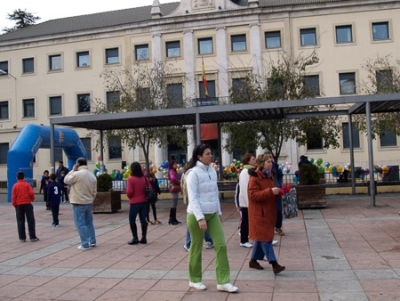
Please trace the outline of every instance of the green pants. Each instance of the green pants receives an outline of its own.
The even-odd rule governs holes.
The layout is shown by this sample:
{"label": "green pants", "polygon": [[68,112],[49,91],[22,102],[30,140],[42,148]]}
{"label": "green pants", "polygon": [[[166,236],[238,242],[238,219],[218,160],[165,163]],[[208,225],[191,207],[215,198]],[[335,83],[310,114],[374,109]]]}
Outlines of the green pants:
{"label": "green pants", "polygon": [[[207,231],[210,235],[212,239],[216,255],[216,274],[217,284],[224,284],[230,282],[230,269],[227,254],[226,244],[221,222],[217,213],[212,214],[205,214],[205,220],[207,223]],[[196,283],[202,281],[202,251],[204,236],[204,231],[200,229],[198,222],[193,214],[187,214],[187,224],[191,237],[191,245],[189,255],[189,281]]]}

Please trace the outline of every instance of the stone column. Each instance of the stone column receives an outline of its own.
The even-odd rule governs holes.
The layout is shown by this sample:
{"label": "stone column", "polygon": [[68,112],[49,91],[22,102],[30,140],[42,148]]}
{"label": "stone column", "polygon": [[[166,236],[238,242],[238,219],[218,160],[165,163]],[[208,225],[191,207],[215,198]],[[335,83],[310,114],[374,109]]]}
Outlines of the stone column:
{"label": "stone column", "polygon": [[262,77],[263,73],[262,47],[261,43],[262,39],[261,40],[260,24],[258,23],[252,23],[254,24],[250,24],[250,32],[249,43],[251,43],[252,66],[253,75],[257,76],[258,77]]}
{"label": "stone column", "polygon": [[[195,65],[195,55],[193,31],[192,30],[188,30],[183,32],[184,36],[184,46],[185,68],[186,73],[185,84],[185,95],[187,99],[191,102],[191,99],[196,98],[196,88]],[[187,139],[188,143],[187,150],[187,161],[191,159],[192,152],[196,144],[196,141],[194,137],[194,132],[192,127],[187,127]],[[193,105],[190,103],[189,106]]]}
{"label": "stone column", "polygon": [[[216,27],[216,42],[218,73],[218,89],[219,93],[221,93],[217,96],[223,99],[221,100],[225,103],[229,97],[229,89],[230,85],[228,69],[229,60],[228,59],[228,49],[227,40],[226,27]],[[231,163],[233,158],[224,148],[224,146],[228,137],[228,133],[221,133],[221,139],[222,153],[220,156],[219,160],[221,160],[222,165],[227,165]]]}

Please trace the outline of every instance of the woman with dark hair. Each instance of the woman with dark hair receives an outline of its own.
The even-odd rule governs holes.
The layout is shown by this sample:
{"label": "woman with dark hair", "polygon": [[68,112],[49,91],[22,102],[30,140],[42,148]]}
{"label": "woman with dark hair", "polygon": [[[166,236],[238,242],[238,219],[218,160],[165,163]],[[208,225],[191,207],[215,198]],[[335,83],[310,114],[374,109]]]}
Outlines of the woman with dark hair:
{"label": "woman with dark hair", "polygon": [[202,144],[195,147],[193,151],[192,157],[187,166],[188,170],[185,173],[186,185],[189,201],[187,209],[187,224],[190,234],[192,240],[189,255],[189,286],[199,290],[205,290],[206,286],[202,282],[202,250],[204,234],[207,230],[213,240],[216,257],[216,266],[217,289],[221,291],[234,292],[238,291],[238,288],[230,283],[230,270],[225,239],[220,218],[221,211],[218,192],[217,179],[217,175],[212,165],[212,153],[209,145]]}
{"label": "woman with dark hair", "polygon": [[272,171],[273,160],[266,154],[260,154],[256,160],[256,170],[249,170],[250,177],[248,187],[248,196],[249,202],[248,206],[249,222],[249,237],[254,240],[253,249],[249,266],[251,268],[262,270],[263,268],[256,260],[263,260],[265,255],[273,268],[274,275],[286,270],[284,266],[279,265],[275,256],[272,244],[277,216],[277,207],[276,200],[279,196],[280,188],[275,186]]}
{"label": "woman with dark hair", "polygon": [[168,224],[176,225],[181,223],[176,218],[176,213],[179,195],[181,191],[180,180],[178,174],[176,170],[177,166],[177,164],[176,160],[171,160],[169,163],[168,177],[169,183],[169,190],[172,196],[172,207],[170,210],[170,215],[169,219]]}
{"label": "woman with dark hair", "polygon": [[[146,178],[143,173],[141,165],[137,162],[133,162],[130,167],[131,170],[131,174],[127,181],[126,193],[129,200],[130,205],[129,216],[129,221],[133,239],[127,243],[131,245],[140,243],[145,245],[147,242],[147,222],[146,220],[148,208],[145,191],[146,189]],[[136,218],[138,214],[140,220],[142,232],[142,237],[139,242],[138,238],[136,222]]]}
{"label": "woman with dark hair", "polygon": [[256,161],[255,156],[251,153],[246,153],[242,158],[243,168],[239,175],[239,203],[241,215],[240,230],[240,247],[250,248],[253,246],[249,241],[248,234],[249,236],[249,231],[248,208],[248,184],[250,176],[247,170],[254,169]]}

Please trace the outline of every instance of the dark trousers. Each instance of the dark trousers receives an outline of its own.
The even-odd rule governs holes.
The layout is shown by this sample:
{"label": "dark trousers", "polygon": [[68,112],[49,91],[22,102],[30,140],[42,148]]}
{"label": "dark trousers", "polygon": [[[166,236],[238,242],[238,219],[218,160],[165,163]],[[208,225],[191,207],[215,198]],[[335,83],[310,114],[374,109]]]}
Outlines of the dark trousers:
{"label": "dark trousers", "polygon": [[150,207],[152,208],[154,220],[157,220],[157,216],[155,203],[151,204],[148,204],[147,216],[147,220],[150,221],[150,217],[149,219],[150,213]]}
{"label": "dark trousers", "polygon": [[64,188],[62,192],[62,201],[65,202],[63,201],[69,202],[68,188]]}
{"label": "dark trousers", "polygon": [[46,190],[44,190],[43,193],[44,201],[46,204],[46,209],[50,209],[50,203],[49,205],[48,195]]}
{"label": "dark trousers", "polygon": [[245,243],[249,241],[249,237],[248,239],[249,233],[249,227],[248,212],[248,208],[245,207],[241,207],[241,212],[242,218],[240,226],[240,241],[241,243]]}
{"label": "dark trousers", "polygon": [[282,208],[282,199],[280,198],[276,200],[277,208],[277,218],[275,226],[275,228],[282,228],[282,221],[283,217]]}
{"label": "dark trousers", "polygon": [[51,205],[51,208],[53,220],[53,224],[55,225],[59,225],[59,209],[60,205]]}
{"label": "dark trousers", "polygon": [[31,204],[25,204],[23,205],[19,205],[15,206],[18,231],[19,239],[21,240],[25,240],[26,238],[25,225],[25,215],[27,221],[30,240],[36,238],[35,227],[35,220],[34,216],[33,205]]}

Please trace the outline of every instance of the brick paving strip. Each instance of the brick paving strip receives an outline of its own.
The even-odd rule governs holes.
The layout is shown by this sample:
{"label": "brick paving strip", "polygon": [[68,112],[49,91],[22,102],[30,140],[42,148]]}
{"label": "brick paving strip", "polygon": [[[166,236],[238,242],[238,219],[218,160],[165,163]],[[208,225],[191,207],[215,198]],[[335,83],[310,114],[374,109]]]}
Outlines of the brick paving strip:
{"label": "brick paving strip", "polygon": [[[0,243],[0,300],[42,301],[51,300],[207,300],[303,300],[397,300],[400,289],[400,203],[398,194],[377,195],[377,207],[370,208],[368,196],[329,196],[327,208],[300,211],[299,217],[284,221],[285,236],[279,237],[280,243],[275,249],[279,262],[286,266],[286,270],[275,277],[266,261],[261,263],[266,269],[259,271],[248,268],[251,250],[239,247],[239,237],[237,233],[238,215],[232,200],[227,199],[222,202],[223,223],[231,266],[231,279],[240,289],[239,294],[230,294],[216,291],[214,250],[203,250],[203,281],[209,289],[199,292],[188,287],[187,270],[187,253],[183,248],[186,231],[184,223],[178,226],[168,226],[166,222],[168,217],[170,201],[165,199],[157,204],[159,220],[164,224],[149,226],[148,245],[129,246],[125,243],[131,238],[128,223],[128,204],[124,202],[121,211],[113,214],[95,214],[94,219],[98,243],[96,247],[84,252],[77,250],[79,241],[73,222],[70,204],[61,204],[60,228],[51,227],[51,214],[46,210],[39,195],[35,205],[36,228],[40,242],[18,242],[14,209],[5,201],[6,196],[0,193],[0,221],[2,236]],[[178,207],[178,219],[185,223],[185,208],[182,203]]]}

